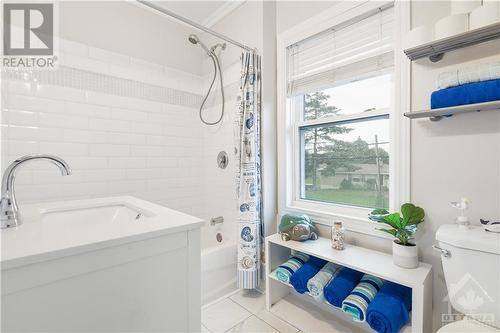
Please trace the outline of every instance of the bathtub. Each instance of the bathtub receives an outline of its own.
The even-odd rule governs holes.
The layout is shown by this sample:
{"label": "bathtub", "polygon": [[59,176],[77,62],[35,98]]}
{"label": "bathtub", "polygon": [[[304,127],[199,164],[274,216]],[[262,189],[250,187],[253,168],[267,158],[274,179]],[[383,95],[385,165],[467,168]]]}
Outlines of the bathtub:
{"label": "bathtub", "polygon": [[[237,252],[236,241],[229,239],[224,239],[220,243],[216,241],[214,236],[210,242],[202,241],[201,262],[201,289],[202,305],[209,303],[227,294],[236,290],[236,274]],[[212,232],[207,233],[212,234]]]}

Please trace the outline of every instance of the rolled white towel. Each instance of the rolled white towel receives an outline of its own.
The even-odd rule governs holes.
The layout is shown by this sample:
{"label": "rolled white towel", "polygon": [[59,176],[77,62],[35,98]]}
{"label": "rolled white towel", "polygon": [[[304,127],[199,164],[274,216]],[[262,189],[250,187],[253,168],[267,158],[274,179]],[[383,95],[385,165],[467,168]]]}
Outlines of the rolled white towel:
{"label": "rolled white towel", "polygon": [[308,280],[307,286],[310,295],[314,297],[315,299],[320,300],[324,297],[323,294],[323,289],[333,277],[339,268],[339,266],[333,263],[329,262],[312,278]]}
{"label": "rolled white towel", "polygon": [[463,68],[457,70],[440,73],[438,76],[438,89],[443,89],[469,83],[489,80],[500,79],[500,62],[494,62],[492,63],[484,64],[476,66]]}

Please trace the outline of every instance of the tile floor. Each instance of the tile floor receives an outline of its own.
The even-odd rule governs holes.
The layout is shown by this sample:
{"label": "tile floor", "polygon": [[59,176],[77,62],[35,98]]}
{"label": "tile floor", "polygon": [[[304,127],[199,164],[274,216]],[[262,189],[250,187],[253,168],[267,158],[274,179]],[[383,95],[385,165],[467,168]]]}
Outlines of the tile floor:
{"label": "tile floor", "polygon": [[227,332],[256,333],[256,332],[271,333],[298,333],[300,329],[293,326],[265,309],[265,295],[257,291],[249,290],[241,290],[241,291],[215,303],[202,310],[202,332],[210,332],[214,333]]}
{"label": "tile floor", "polygon": [[332,332],[340,333],[367,332],[366,326],[355,324],[344,316],[339,316],[316,304],[310,297],[305,297],[292,293],[274,305],[270,312],[265,309],[265,295],[257,291],[242,290],[207,307],[202,310],[202,332],[208,332],[217,333],[221,332],[264,333],[300,333],[305,332],[309,333]]}

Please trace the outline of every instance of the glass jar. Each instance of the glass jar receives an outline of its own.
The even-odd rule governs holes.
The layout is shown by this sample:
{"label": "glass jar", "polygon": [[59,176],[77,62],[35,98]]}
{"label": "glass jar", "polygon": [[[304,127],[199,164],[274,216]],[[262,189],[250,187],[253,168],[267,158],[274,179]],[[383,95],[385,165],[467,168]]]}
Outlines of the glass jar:
{"label": "glass jar", "polygon": [[344,245],[345,236],[344,234],[345,230],[342,225],[342,222],[334,222],[334,226],[332,227],[331,232],[332,247],[336,250],[344,250],[345,246]]}

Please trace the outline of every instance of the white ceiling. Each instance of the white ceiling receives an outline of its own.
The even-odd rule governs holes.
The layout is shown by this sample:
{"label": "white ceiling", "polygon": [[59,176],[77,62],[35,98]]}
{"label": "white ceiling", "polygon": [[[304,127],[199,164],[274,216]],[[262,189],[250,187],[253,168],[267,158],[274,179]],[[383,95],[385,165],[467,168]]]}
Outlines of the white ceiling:
{"label": "white ceiling", "polygon": [[174,12],[177,14],[203,25],[209,27],[213,25],[218,21],[245,2],[246,1],[209,1],[154,1],[155,4]]}

